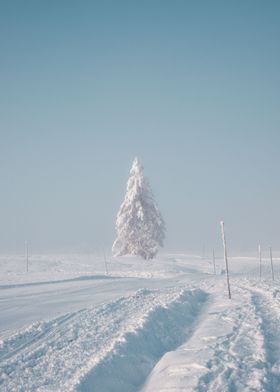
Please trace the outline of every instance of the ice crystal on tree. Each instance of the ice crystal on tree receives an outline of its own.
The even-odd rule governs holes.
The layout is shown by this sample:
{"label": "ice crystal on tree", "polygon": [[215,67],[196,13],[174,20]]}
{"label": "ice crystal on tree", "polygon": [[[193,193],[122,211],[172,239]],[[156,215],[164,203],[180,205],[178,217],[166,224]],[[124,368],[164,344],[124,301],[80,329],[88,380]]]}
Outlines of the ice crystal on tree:
{"label": "ice crystal on tree", "polygon": [[143,169],[136,157],[133,162],[128,181],[126,194],[117,216],[116,226],[117,236],[112,248],[113,252],[115,256],[129,255],[138,255],[146,259],[151,259],[157,254],[159,246],[163,246],[163,242],[165,235],[165,224],[160,212],[154,200],[153,194],[148,181],[143,175]]}

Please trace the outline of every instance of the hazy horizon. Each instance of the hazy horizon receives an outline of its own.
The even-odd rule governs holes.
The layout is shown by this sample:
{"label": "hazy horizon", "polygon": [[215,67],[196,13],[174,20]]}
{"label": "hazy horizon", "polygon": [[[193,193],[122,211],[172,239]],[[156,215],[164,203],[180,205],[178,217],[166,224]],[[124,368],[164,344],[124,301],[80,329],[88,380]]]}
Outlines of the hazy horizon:
{"label": "hazy horizon", "polygon": [[127,1],[77,2],[71,0],[66,2],[4,2],[1,13],[0,112],[1,145],[0,158],[1,187],[0,220],[0,253],[22,251],[26,239],[36,251],[88,249],[110,249],[115,235],[115,218],[124,196],[130,168],[135,155],[140,159],[167,226],[166,250],[222,249],[219,221],[224,219],[229,248],[234,252],[254,251],[260,241],[264,249],[271,245],[275,249],[280,249],[280,207],[279,154],[280,92],[279,79],[280,57],[279,49],[280,27],[279,21],[280,3],[272,0],[268,5],[260,1],[212,2]]}

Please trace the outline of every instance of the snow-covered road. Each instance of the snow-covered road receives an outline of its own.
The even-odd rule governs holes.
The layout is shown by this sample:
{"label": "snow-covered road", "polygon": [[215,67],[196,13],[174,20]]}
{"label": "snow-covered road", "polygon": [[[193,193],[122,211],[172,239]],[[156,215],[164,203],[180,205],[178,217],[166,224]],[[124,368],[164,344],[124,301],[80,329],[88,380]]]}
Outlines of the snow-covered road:
{"label": "snow-covered road", "polygon": [[[87,258],[80,256],[81,264],[73,268],[73,261],[65,256],[59,263],[57,258],[34,258],[33,270],[29,274],[17,271],[19,262],[15,261],[7,272],[7,258],[2,259],[0,290],[0,333],[0,389],[5,391],[73,391],[122,392],[186,391],[213,392],[255,391],[280,392],[280,283],[269,280],[269,270],[262,281],[258,280],[255,259],[243,258],[231,260],[233,274],[232,285],[233,299],[228,301],[224,275],[213,275],[211,262],[194,256],[178,255],[167,255],[147,264],[136,259],[112,260],[109,265],[109,276],[105,276],[101,263],[89,264]],[[222,261],[217,261],[218,272],[222,267]]]}

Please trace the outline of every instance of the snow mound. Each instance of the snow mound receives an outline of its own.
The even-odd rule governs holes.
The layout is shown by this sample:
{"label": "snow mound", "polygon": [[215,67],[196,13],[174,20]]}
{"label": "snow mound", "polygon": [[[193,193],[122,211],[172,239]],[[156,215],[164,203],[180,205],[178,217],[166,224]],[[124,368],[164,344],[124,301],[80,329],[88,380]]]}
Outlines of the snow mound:
{"label": "snow mound", "polygon": [[191,329],[207,296],[202,290],[179,289],[153,290],[143,289],[128,297],[122,297],[114,301],[95,308],[84,309],[77,312],[67,314],[56,319],[37,323],[1,342],[0,365],[0,389],[7,391],[71,391],[75,390],[86,391],[134,391],[140,387],[156,362],[165,352],[176,348],[185,340]]}
{"label": "snow mound", "polygon": [[80,391],[132,392],[139,389],[158,360],[167,352],[175,349],[185,341],[192,331],[192,327],[199,314],[202,304],[205,302],[207,295],[203,292],[199,290],[185,292],[168,306],[158,306],[151,312],[143,318],[141,327],[126,333],[107,357],[92,370],[82,381],[78,389]]}

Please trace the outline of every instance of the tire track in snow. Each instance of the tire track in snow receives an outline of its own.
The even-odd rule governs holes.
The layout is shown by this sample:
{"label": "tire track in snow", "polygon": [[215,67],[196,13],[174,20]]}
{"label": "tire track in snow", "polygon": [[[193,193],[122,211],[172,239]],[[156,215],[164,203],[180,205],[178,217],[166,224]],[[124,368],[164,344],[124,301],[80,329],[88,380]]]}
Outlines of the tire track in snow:
{"label": "tire track in snow", "polygon": [[197,388],[198,392],[237,392],[241,391],[252,392],[263,392],[267,390],[263,382],[266,375],[266,368],[265,364],[266,360],[264,343],[264,339],[261,327],[261,321],[255,309],[253,296],[250,291],[241,287],[235,288],[235,296],[241,296],[246,298],[246,301],[233,308],[231,307],[219,315],[220,321],[233,325],[230,332],[218,338],[213,347],[209,347],[213,354],[207,363],[208,372],[200,377]]}
{"label": "tire track in snow", "polygon": [[263,282],[259,282],[246,280],[245,283],[236,288],[235,296],[247,297],[247,301],[240,306],[234,314],[232,311],[226,312],[222,317],[234,318],[233,322],[234,326],[231,333],[218,340],[214,348],[214,352],[211,359],[208,363],[209,371],[204,375],[200,379],[197,390],[200,392],[228,391],[229,392],[250,391],[261,392],[279,392],[280,388],[280,304],[278,296],[278,289]]}
{"label": "tire track in snow", "polygon": [[280,310],[279,301],[274,297],[275,289],[272,293],[269,289],[266,293],[262,290],[256,288],[252,290],[253,302],[257,313],[261,321],[260,323],[264,340],[264,344],[266,352],[266,370],[267,374],[264,380],[264,384],[266,392],[279,392],[280,384]]}
{"label": "tire track in snow", "polygon": [[[123,371],[120,389],[116,389],[116,379],[121,380],[118,374],[106,391],[135,391],[144,380],[147,374],[158,358],[166,350],[176,347],[184,340],[187,325],[192,323],[206,298],[206,294],[199,290],[168,289],[159,291],[142,289],[134,295],[129,297],[123,297],[113,302],[101,306],[83,310],[60,317],[54,320],[37,323],[7,339],[0,343],[0,389],[6,391],[73,391],[79,386],[79,390],[98,390],[93,385],[103,384],[108,378],[104,368],[115,363],[122,364],[123,368],[129,367],[133,358],[135,371],[130,374]],[[137,360],[129,355],[138,351]]]}
{"label": "tire track in snow", "polygon": [[19,355],[24,355],[24,354],[35,350],[36,346],[40,345],[42,341],[46,341],[48,339],[52,339],[57,329],[61,328],[63,325],[68,323],[76,317],[81,311],[78,312],[61,316],[52,321],[35,323],[26,329],[14,335],[9,339],[1,343],[0,361],[6,361],[10,358],[14,358]]}
{"label": "tire track in snow", "polygon": [[[28,282],[22,283],[4,284],[0,285],[0,290],[5,290],[17,288],[21,288],[37,286],[51,285],[67,283],[83,281],[108,280],[121,279],[122,277],[113,276],[105,275],[95,275],[89,274],[91,275],[84,275],[65,279],[65,278],[61,279],[51,280],[44,280],[37,282]],[[132,278],[126,277],[122,278],[125,279],[130,279]]]}

